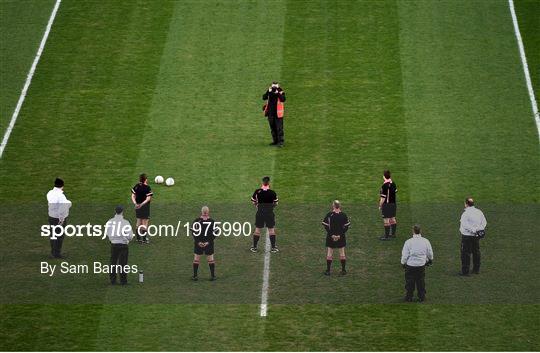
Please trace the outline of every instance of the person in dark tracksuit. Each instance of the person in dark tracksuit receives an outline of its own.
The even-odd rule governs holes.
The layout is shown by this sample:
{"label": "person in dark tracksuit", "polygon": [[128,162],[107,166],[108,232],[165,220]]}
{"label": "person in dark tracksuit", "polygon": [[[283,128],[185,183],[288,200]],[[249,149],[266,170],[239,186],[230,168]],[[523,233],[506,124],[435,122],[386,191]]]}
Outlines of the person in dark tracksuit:
{"label": "person in dark tracksuit", "polygon": [[[133,231],[131,225],[128,220],[124,219],[123,214],[123,207],[118,205],[115,209],[115,216],[106,223],[105,232],[111,243],[111,253],[110,262],[111,268],[110,277],[110,281],[112,285],[116,284],[117,271],[119,273],[120,283],[123,285],[127,284],[127,272],[124,270],[128,263],[128,256],[129,254],[128,245],[133,237]],[[117,270],[117,264],[123,268],[118,271]]]}
{"label": "person in dark tracksuit", "polygon": [[473,265],[472,274],[479,274],[480,266],[480,240],[479,231],[485,231],[487,224],[486,218],[481,210],[477,209],[474,205],[474,200],[470,197],[465,200],[465,208],[460,220],[461,246],[461,257],[462,267],[460,275],[465,276],[469,275],[471,256],[472,253]]}
{"label": "person in dark tracksuit", "polygon": [[273,141],[270,145],[279,147],[283,147],[284,143],[283,108],[282,104],[286,99],[284,90],[279,85],[279,83],[274,81],[267,91],[263,94],[262,99],[266,101],[265,110],[265,115],[268,119]]}
{"label": "person in dark tracksuit", "polygon": [[339,251],[341,264],[342,268],[340,274],[343,275],[347,274],[346,267],[346,256],[345,252],[346,242],[346,233],[350,225],[350,221],[346,214],[341,211],[341,205],[340,201],[336,200],[332,202],[332,211],[327,214],[321,223],[327,232],[326,240],[327,254],[327,268],[324,274],[328,276],[332,273],[330,272],[333,259],[333,250],[337,248]]}
{"label": "person in dark tracksuit", "polygon": [[215,222],[209,215],[210,211],[207,206],[203,206],[201,210],[201,215],[193,221],[191,229],[192,229],[192,234],[194,241],[194,250],[193,273],[192,280],[197,281],[198,279],[198,270],[200,262],[200,255],[206,255],[211,275],[210,280],[212,281],[216,280],[215,271],[214,248],[214,242],[216,230]]}
{"label": "person in dark tracksuit", "polygon": [[413,236],[407,240],[404,244],[402,251],[401,263],[405,270],[405,286],[406,292],[405,301],[412,302],[414,291],[416,286],[419,301],[423,302],[426,296],[425,281],[425,267],[431,265],[433,260],[433,251],[430,243],[428,239],[422,237],[420,227],[416,224],[413,228]]}

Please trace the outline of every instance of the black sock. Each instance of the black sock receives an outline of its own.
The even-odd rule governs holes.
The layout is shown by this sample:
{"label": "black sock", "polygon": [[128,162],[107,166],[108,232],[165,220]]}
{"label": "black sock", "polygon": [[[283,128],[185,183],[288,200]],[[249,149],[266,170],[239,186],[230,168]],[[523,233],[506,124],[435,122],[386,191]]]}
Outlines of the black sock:
{"label": "black sock", "polygon": [[141,228],[139,233],[140,235],[140,239],[141,237],[142,241],[146,241],[146,228]]}
{"label": "black sock", "polygon": [[210,273],[211,271],[211,276],[214,277],[215,275],[215,263],[213,262],[211,263],[209,263]]}
{"label": "black sock", "polygon": [[199,265],[199,263],[194,262],[193,265],[193,274],[196,278],[197,274]]}
{"label": "black sock", "polygon": [[345,271],[346,269],[346,260],[347,259],[344,258],[340,259],[340,260],[342,268],[342,271]]}
{"label": "black sock", "polygon": [[274,248],[276,247],[276,236],[277,235],[273,234],[268,237],[270,237],[271,247]]}
{"label": "black sock", "polygon": [[140,236],[139,229],[137,226],[135,233],[136,233],[136,240],[138,241],[140,240]]}
{"label": "black sock", "polygon": [[332,263],[332,259],[328,259],[327,257],[327,271],[330,271]]}
{"label": "black sock", "polygon": [[389,237],[390,233],[390,226],[386,226],[385,224],[384,229],[385,233],[385,237]]}
{"label": "black sock", "polygon": [[395,237],[396,233],[397,224],[395,223],[391,225],[391,233],[393,237],[394,235]]}
{"label": "black sock", "polygon": [[257,248],[258,240],[259,242],[260,236],[258,235],[254,235],[253,238],[253,248]]}

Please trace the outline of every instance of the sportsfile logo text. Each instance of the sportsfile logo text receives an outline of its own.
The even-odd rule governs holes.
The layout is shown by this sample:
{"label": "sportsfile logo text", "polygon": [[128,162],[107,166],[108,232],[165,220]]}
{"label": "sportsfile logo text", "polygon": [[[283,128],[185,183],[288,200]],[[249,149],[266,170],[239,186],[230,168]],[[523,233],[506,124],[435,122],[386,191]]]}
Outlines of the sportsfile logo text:
{"label": "sportsfile logo text", "polygon": [[[41,237],[47,237],[51,239],[56,239],[63,236],[70,237],[98,237],[105,240],[109,234],[120,237],[127,236],[133,229],[130,225],[122,224],[118,222],[111,222],[104,225],[87,223],[74,225],[70,224],[66,225],[53,225],[45,224],[41,226]],[[147,235],[153,237],[176,237],[184,235],[188,237],[192,235],[199,236],[206,236],[202,230],[202,225],[210,222],[197,222],[193,223],[178,221],[176,225],[170,224],[162,224],[156,225],[152,224],[145,227],[144,225],[139,226],[139,230],[144,230]],[[250,222],[214,222],[214,236],[218,237],[220,236],[229,237],[250,236],[252,233],[252,227]],[[207,232],[210,227],[205,227]]]}

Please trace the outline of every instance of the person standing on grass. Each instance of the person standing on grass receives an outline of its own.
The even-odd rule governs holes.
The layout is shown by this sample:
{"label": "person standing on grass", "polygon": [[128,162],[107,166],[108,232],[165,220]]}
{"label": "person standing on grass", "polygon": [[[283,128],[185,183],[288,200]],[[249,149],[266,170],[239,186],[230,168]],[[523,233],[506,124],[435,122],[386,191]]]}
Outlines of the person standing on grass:
{"label": "person standing on grass", "polygon": [[346,242],[346,233],[350,225],[350,221],[346,214],[341,211],[341,202],[335,199],[332,204],[332,211],[327,214],[321,223],[327,232],[326,240],[327,256],[326,254],[327,268],[324,274],[328,276],[331,274],[331,267],[333,260],[333,250],[337,248],[339,252],[341,265],[342,268],[340,274],[343,275],[347,274],[346,267],[346,256],[345,252]]}
{"label": "person standing on grass", "polygon": [[132,193],[131,197],[135,208],[136,220],[136,234],[137,242],[148,244],[149,242],[146,234],[149,223],[150,213],[150,203],[152,199],[153,193],[148,183],[147,175],[143,173],[139,177],[139,182],[131,190]]}
{"label": "person standing on grass", "polygon": [[272,135],[273,141],[270,145],[272,146],[283,147],[284,143],[284,130],[283,121],[284,111],[285,93],[278,83],[275,80],[261,98],[267,102],[264,107],[264,112],[268,120]]}
{"label": "person standing on grass", "polygon": [[420,226],[416,225],[413,228],[413,236],[405,242],[402,250],[401,263],[405,271],[405,286],[406,292],[405,301],[412,302],[414,291],[416,287],[418,297],[420,302],[425,301],[425,296],[426,292],[425,285],[425,267],[431,265],[433,260],[433,251],[430,243],[427,239],[422,237]]}
{"label": "person standing on grass", "polygon": [[383,174],[384,182],[380,190],[379,209],[381,211],[384,225],[384,234],[379,240],[389,240],[396,237],[397,224],[396,220],[397,204],[396,194],[397,192],[397,187],[391,178],[391,174],[389,170],[385,170]]}
{"label": "person standing on grass", "polygon": [[46,196],[48,203],[48,221],[51,228],[51,235],[50,239],[51,255],[52,258],[65,258],[61,253],[64,237],[62,230],[67,224],[67,219],[69,215],[69,210],[72,205],[71,201],[68,200],[64,193],[64,181],[57,177],[54,182],[54,188],[49,191]]}
{"label": "person standing on grass", "polygon": [[482,211],[476,208],[474,200],[470,197],[465,200],[465,208],[460,220],[461,246],[461,257],[462,267],[460,275],[465,276],[469,276],[470,262],[471,255],[472,253],[473,265],[472,274],[479,274],[481,257],[480,252],[480,239],[484,236],[487,223],[486,219]]}
{"label": "person standing on grass", "polygon": [[270,177],[267,176],[262,179],[262,186],[254,192],[251,198],[253,205],[257,208],[255,224],[255,231],[253,235],[253,245],[250,249],[250,251],[255,252],[259,251],[257,247],[262,228],[267,227],[271,244],[271,252],[274,253],[280,252],[276,245],[275,220],[274,207],[277,206],[279,200],[276,193],[270,189]]}
{"label": "person standing on grass", "polygon": [[194,241],[194,250],[193,273],[192,280],[197,281],[198,279],[198,271],[201,255],[206,254],[211,276],[210,279],[212,281],[216,280],[215,271],[214,248],[214,242],[216,229],[215,226],[215,222],[209,215],[210,211],[207,206],[203,206],[201,210],[201,215],[193,221],[191,229]]}
{"label": "person standing on grass", "polygon": [[119,277],[121,285],[127,285],[127,274],[125,271],[128,261],[129,252],[128,245],[133,237],[133,231],[131,225],[128,220],[124,219],[123,214],[123,207],[118,205],[115,209],[115,216],[108,221],[105,226],[105,233],[111,243],[111,252],[110,263],[111,267],[110,278],[111,285],[116,285],[117,269],[117,265],[121,266]]}

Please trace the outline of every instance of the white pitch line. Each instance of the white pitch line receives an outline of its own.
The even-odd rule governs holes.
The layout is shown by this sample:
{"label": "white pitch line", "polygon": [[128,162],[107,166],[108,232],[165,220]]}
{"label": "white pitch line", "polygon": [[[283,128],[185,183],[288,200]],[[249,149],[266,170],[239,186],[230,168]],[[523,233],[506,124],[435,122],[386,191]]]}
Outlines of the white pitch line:
{"label": "white pitch line", "polygon": [[57,12],[61,2],[61,0],[57,0],[51,14],[39,47],[31,67],[27,75],[27,77],[16,106],[7,129],[3,137],[0,147],[0,158],[2,158],[3,153],[6,147],[22,106],[24,102],[28,89],[30,85],[38,63],[43,51],[53,23]]}
{"label": "white pitch line", "polygon": [[537,128],[539,137],[540,140],[540,117],[536,100],[531,80],[526,57],[523,43],[518,23],[517,17],[515,12],[513,0],[508,0],[509,7],[513,23],[515,35],[517,41],[522,64],[525,77],[526,84],[528,91],[532,109],[533,114]]}
{"label": "white pitch line", "polygon": [[261,294],[260,317],[267,317],[268,295],[269,284],[270,266],[270,255],[271,245],[268,232],[267,230],[265,245],[265,253],[263,271],[263,280]]}
{"label": "white pitch line", "polygon": [[[269,285],[270,269],[271,245],[269,237],[269,232],[267,228],[266,233],[265,248],[265,252],[263,270],[263,279],[261,291],[260,317],[266,317],[268,309],[268,295]],[[275,153],[272,159],[270,167],[271,176],[274,177],[275,163]]]}

